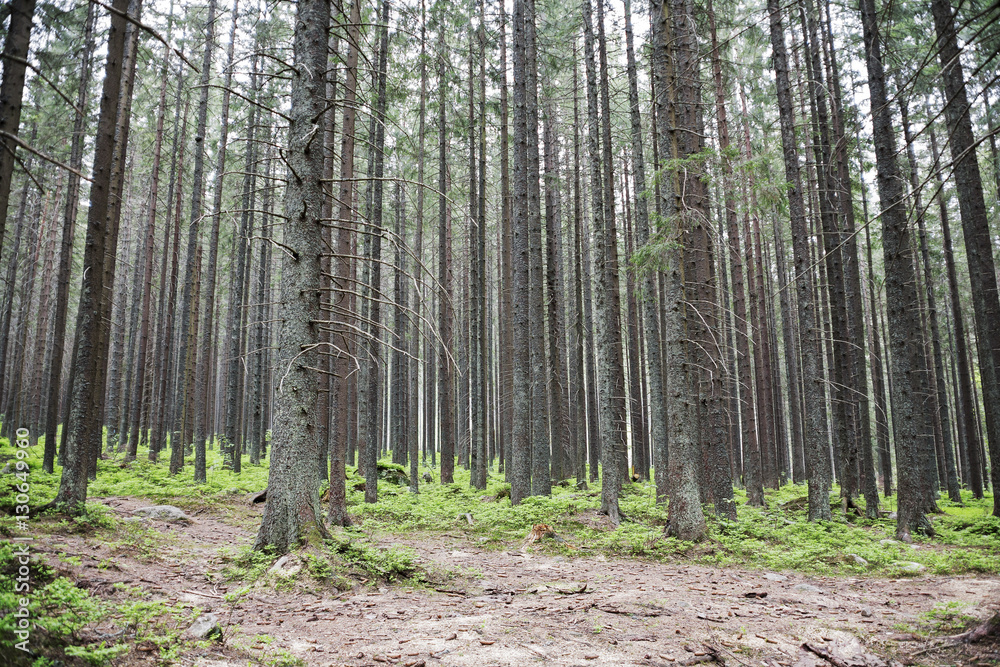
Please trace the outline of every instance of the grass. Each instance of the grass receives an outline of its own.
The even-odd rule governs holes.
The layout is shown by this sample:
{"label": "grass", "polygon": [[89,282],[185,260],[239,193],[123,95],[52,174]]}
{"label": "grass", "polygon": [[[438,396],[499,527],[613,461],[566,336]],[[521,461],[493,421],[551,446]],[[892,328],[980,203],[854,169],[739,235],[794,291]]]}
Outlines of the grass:
{"label": "grass", "polygon": [[[170,452],[163,452],[158,462],[148,461],[148,449],[140,448],[137,459],[126,463],[124,453],[117,453],[98,460],[98,478],[90,482],[87,494],[92,497],[117,496],[133,496],[146,498],[156,502],[190,505],[213,504],[228,497],[262,490],[267,486],[268,459],[259,466],[244,464],[242,472],[237,474],[224,466],[218,447],[214,447],[206,452],[207,481],[201,485],[194,482],[194,454],[185,457],[185,465],[177,475],[170,475],[167,460]],[[54,499],[57,492],[62,468],[57,464],[52,474],[42,471],[43,436],[29,450],[27,459],[31,489],[31,506],[37,507]],[[13,506],[13,477],[3,480],[4,487],[0,487],[0,512],[11,513]],[[7,460],[14,460],[15,449],[5,438],[0,438],[0,468]]]}
{"label": "grass", "polygon": [[[938,537],[918,539],[913,546],[894,541],[895,521],[887,518],[868,520],[856,515],[845,516],[835,508],[833,521],[807,522],[806,488],[790,484],[778,490],[766,490],[766,508],[748,507],[744,492],[737,490],[738,518],[734,523],[708,514],[708,539],[695,545],[662,536],[668,508],[655,503],[652,483],[635,483],[624,486],[619,506],[628,519],[615,531],[596,515],[600,502],[598,489],[580,491],[571,486],[554,486],[550,497],[530,497],[514,508],[503,494],[509,488],[498,475],[490,474],[486,491],[468,488],[469,472],[458,468],[454,485],[422,484],[416,496],[403,487],[380,485],[378,504],[364,505],[362,493],[348,489],[349,504],[364,529],[405,535],[416,531],[465,533],[487,546],[507,548],[522,541],[534,523],[550,524],[569,546],[553,543],[551,548],[569,553],[592,553],[663,560],[682,558],[707,565],[733,565],[824,574],[866,574],[886,576],[907,576],[899,563],[917,562],[934,574],[1000,573],[1000,519],[990,516],[992,496],[977,501],[964,491],[962,504],[938,501],[943,513],[932,517]],[[470,526],[464,514],[474,517]],[[866,566],[852,556],[868,561]]]}

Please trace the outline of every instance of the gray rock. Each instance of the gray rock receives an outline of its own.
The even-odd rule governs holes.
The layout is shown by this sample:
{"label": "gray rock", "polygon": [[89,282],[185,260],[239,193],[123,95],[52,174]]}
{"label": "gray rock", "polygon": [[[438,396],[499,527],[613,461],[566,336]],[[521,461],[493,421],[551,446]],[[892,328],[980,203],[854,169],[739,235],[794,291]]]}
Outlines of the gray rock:
{"label": "gray rock", "polygon": [[194,640],[217,639],[221,639],[222,633],[218,618],[215,614],[207,613],[198,617],[194,622],[185,632],[186,637]]}
{"label": "gray rock", "polygon": [[871,609],[866,607],[867,608],[862,608],[860,612],[862,617],[868,618],[872,616],[872,611]]}
{"label": "gray rock", "polygon": [[847,557],[853,562],[858,565],[866,568],[869,564],[867,560],[860,556],[855,554],[847,554]]}
{"label": "gray rock", "polygon": [[823,593],[823,590],[813,585],[809,584],[802,583],[794,586],[793,589],[801,592],[814,593]]}
{"label": "gray rock", "polygon": [[189,524],[193,522],[191,518],[178,508],[170,505],[159,505],[139,508],[133,511],[134,515],[144,516],[148,518],[162,521]]}
{"label": "gray rock", "polygon": [[908,561],[898,561],[894,564],[901,572],[909,574],[919,574],[927,570],[926,566],[919,563]]}
{"label": "gray rock", "polygon": [[880,545],[887,546],[893,546],[902,544],[898,541],[893,539],[883,539],[879,541]]}
{"label": "gray rock", "polygon": [[788,580],[786,576],[776,573],[767,573],[763,576],[765,580],[780,582]]}
{"label": "gray rock", "polygon": [[287,554],[280,557],[269,569],[269,574],[271,574],[286,578],[291,578],[298,574],[302,568],[302,564],[293,556]]}
{"label": "gray rock", "polygon": [[8,474],[13,471],[12,470],[12,466],[11,462],[7,462],[6,464],[0,472],[0,475],[4,475]]}

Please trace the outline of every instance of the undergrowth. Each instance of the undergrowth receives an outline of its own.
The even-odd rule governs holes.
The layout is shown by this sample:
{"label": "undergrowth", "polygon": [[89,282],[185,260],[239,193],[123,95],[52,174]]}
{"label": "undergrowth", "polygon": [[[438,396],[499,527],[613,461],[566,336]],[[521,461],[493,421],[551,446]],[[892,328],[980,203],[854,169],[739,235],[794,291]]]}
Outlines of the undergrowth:
{"label": "undergrowth", "polygon": [[765,508],[747,506],[744,492],[737,490],[738,519],[734,522],[718,518],[707,507],[708,537],[696,545],[663,536],[668,506],[654,503],[655,489],[649,481],[627,484],[621,491],[620,508],[626,519],[616,531],[597,512],[601,502],[599,489],[579,490],[570,484],[553,486],[551,497],[530,497],[512,508],[509,498],[509,486],[498,475],[490,474],[485,491],[469,488],[469,472],[458,468],[454,484],[420,484],[419,494],[412,494],[406,487],[380,484],[378,504],[364,504],[363,493],[348,486],[348,503],[364,529],[405,535],[414,531],[465,533],[487,547],[510,548],[520,544],[534,524],[550,524],[565,542],[544,542],[552,549],[570,553],[595,553],[662,560],[681,558],[712,565],[736,565],[824,574],[874,574],[888,576],[909,576],[907,563],[918,563],[932,574],[1000,573],[1000,519],[990,516],[992,497],[977,501],[964,491],[962,505],[943,498],[938,502],[943,514],[931,516],[937,537],[917,539],[913,545],[895,541],[895,520],[886,515],[894,508],[894,496],[884,503],[884,517],[874,520],[864,519],[864,508],[846,515],[840,509],[838,488],[830,496],[835,505],[833,521],[808,522],[805,486],[791,485],[767,491]]}
{"label": "undergrowth", "polygon": [[[98,462],[97,479],[89,483],[88,494],[92,497],[117,496],[131,496],[147,498],[152,501],[183,505],[202,505],[263,489],[267,486],[268,464],[266,458],[260,466],[252,466],[245,460],[241,474],[237,474],[225,467],[217,445],[206,452],[207,482],[199,484],[194,483],[194,454],[185,457],[185,465],[177,475],[170,475],[168,463],[169,451],[161,452],[160,462],[148,461],[148,449],[140,448],[136,460],[126,462],[124,453],[105,454]],[[54,499],[58,490],[62,467],[57,464],[52,474],[45,473],[42,468],[44,435],[31,447],[27,459],[31,489],[31,506],[38,507]],[[0,513],[9,514],[13,508],[13,476],[5,476],[0,481]],[[8,461],[14,460],[15,450],[6,439],[0,439],[0,468]]]}
{"label": "undergrowth", "polygon": [[[157,652],[162,661],[172,661],[183,648],[178,628],[186,627],[196,614],[195,610],[161,601],[151,601],[141,588],[116,584],[106,597],[93,594],[69,578],[60,575],[49,566],[32,558],[27,566],[29,570],[30,592],[15,589],[18,569],[22,566],[13,544],[0,544],[0,653],[9,659],[11,663],[37,666],[62,664],[71,657],[92,665],[105,665],[130,652],[135,644],[143,643]],[[14,633],[19,619],[14,616],[21,598],[27,598],[30,623],[29,653],[15,647],[20,640]]]}

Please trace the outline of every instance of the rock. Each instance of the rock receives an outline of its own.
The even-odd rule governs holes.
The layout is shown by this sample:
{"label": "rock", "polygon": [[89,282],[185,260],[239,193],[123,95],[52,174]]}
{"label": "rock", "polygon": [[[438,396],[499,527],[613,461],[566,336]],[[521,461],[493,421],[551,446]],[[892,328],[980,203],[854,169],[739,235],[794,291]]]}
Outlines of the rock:
{"label": "rock", "polygon": [[433,477],[430,472],[425,472],[422,477],[423,481],[427,483],[432,483],[433,481]]}
{"label": "rock", "polygon": [[584,480],[578,480],[576,484],[576,489],[579,490],[588,490],[588,485],[586,481]]}
{"label": "rock", "polygon": [[390,484],[401,486],[409,486],[410,482],[409,478],[405,470],[401,465],[379,461],[377,467],[378,478]]}
{"label": "rock", "polygon": [[892,539],[883,539],[879,541],[880,545],[885,546],[891,546],[900,545],[901,543],[896,540]]}
{"label": "rock", "polygon": [[7,462],[6,464],[0,472],[0,475],[4,475],[9,474],[12,470],[12,466],[11,462]]}
{"label": "rock", "polygon": [[134,515],[144,516],[151,519],[169,522],[189,524],[193,523],[192,519],[177,507],[169,505],[159,505],[139,508],[133,511]]}
{"label": "rock", "polygon": [[872,612],[871,609],[866,607],[867,608],[862,608],[860,612],[862,617],[868,618],[872,616]]}
{"label": "rock", "polygon": [[895,566],[902,572],[908,574],[919,574],[927,570],[926,566],[919,563],[908,561],[896,561]]}
{"label": "rock", "polygon": [[899,517],[898,516],[897,512],[890,512],[887,518],[891,520],[895,520]]}
{"label": "rock", "polygon": [[222,635],[222,630],[220,626],[218,616],[209,612],[198,617],[190,627],[184,633],[187,638],[196,640],[215,639],[221,639]]}
{"label": "rock", "polygon": [[869,563],[866,559],[856,554],[847,554],[847,556],[854,564],[864,567],[868,567]]}
{"label": "rock", "polygon": [[809,584],[801,583],[803,584],[798,584],[793,587],[795,591],[796,590],[802,592],[815,593],[819,594],[823,593],[823,590],[813,585]]}
{"label": "rock", "polygon": [[781,582],[787,580],[786,576],[776,573],[764,573],[764,579],[771,581]]}
{"label": "rock", "polygon": [[301,570],[302,566],[293,556],[287,554],[279,558],[269,570],[269,574],[274,574],[282,577],[289,578],[293,577]]}

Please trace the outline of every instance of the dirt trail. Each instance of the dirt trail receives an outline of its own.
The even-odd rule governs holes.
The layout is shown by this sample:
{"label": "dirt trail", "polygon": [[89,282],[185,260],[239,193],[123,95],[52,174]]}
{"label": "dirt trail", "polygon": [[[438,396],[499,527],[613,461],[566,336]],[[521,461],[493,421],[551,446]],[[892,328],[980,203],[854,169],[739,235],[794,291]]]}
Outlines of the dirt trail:
{"label": "dirt trail", "polygon": [[[152,554],[137,558],[81,535],[51,535],[49,550],[82,557],[72,574],[99,593],[118,581],[144,587],[152,597],[189,602],[221,617],[225,643],[204,653],[186,655],[185,665],[246,665],[249,658],[266,661],[284,650],[310,665],[446,665],[478,667],[497,665],[691,665],[718,659],[731,666],[757,667],[830,665],[816,654],[826,651],[838,667],[901,664],[995,664],[997,647],[935,649],[907,658],[932,646],[909,632],[923,621],[922,615],[949,602],[963,603],[962,612],[984,614],[1000,597],[1000,578],[965,576],[919,576],[900,580],[812,577],[797,574],[611,559],[600,556],[564,557],[513,544],[508,551],[485,550],[462,535],[381,538],[382,545],[397,544],[412,548],[426,567],[458,573],[438,590],[392,586],[359,586],[351,591],[280,592],[258,587],[232,604],[222,598],[228,589],[219,583],[219,548],[238,549],[250,543],[260,509],[226,506],[224,513],[193,512],[194,524],[186,526],[153,521],[149,524],[168,537]],[[123,517],[149,501],[133,498],[97,498]],[[153,664],[155,655],[133,652],[130,664]]]}

